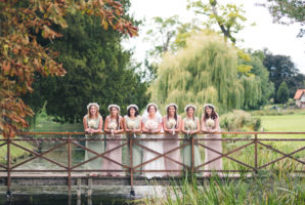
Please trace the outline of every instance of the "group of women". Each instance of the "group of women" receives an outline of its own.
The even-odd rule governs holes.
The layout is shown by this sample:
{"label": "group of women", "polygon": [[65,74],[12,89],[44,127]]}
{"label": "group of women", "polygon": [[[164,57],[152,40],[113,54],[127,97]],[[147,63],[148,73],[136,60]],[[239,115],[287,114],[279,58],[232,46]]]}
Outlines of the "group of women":
{"label": "group of women", "polygon": [[[221,138],[221,135],[214,133],[220,131],[219,121],[219,117],[213,105],[207,104],[203,106],[204,111],[201,120],[196,116],[196,106],[191,104],[185,106],[186,117],[182,119],[177,113],[178,107],[176,104],[172,103],[166,106],[166,115],[162,117],[155,103],[149,103],[146,108],[142,116],[140,116],[138,106],[134,104],[127,106],[127,116],[120,116],[120,107],[115,104],[108,105],[109,114],[106,118],[104,128],[105,135],[101,135],[103,124],[103,119],[99,112],[99,105],[96,103],[89,103],[87,107],[88,113],[83,120],[84,128],[86,133],[86,147],[91,150],[86,151],[85,160],[88,160],[87,169],[102,169],[106,171],[105,175],[110,176],[120,176],[124,175],[124,171],[121,165],[124,157],[129,156],[127,153],[122,156],[122,141],[123,133],[126,133],[127,139],[133,138],[152,139],[158,138],[162,140],[138,140],[133,144],[132,155],[132,159],[127,158],[129,165],[131,160],[136,174],[143,175],[147,178],[169,176],[176,176],[180,174],[184,166],[190,167],[192,163],[192,151],[189,138],[195,136],[201,131],[208,132],[207,137]],[[222,144],[220,140],[208,140],[204,142],[207,147],[205,150],[205,170],[222,170],[222,158],[220,157],[222,152]],[[194,162],[194,168],[202,164],[199,146],[195,143],[193,152]],[[183,145],[182,152],[179,148],[182,142],[178,140],[179,134],[183,134],[185,141]],[[96,154],[102,155],[103,159]]]}

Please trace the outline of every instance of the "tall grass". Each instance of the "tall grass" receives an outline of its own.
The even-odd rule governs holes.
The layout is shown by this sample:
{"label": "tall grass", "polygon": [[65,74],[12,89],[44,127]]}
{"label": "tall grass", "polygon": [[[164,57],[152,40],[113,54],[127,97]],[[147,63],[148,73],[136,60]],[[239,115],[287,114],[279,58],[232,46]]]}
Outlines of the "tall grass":
{"label": "tall grass", "polygon": [[156,197],[144,200],[144,203],[148,205],[158,204],[163,205],[203,205],[201,204],[212,205],[218,204],[221,205],[241,205],[258,204],[279,205],[283,204],[288,205],[305,204],[305,179],[300,177],[293,177],[289,175],[284,175],[272,174],[268,175],[259,173],[258,175],[253,178],[242,178],[238,179],[220,178],[215,175],[199,183],[193,177],[190,181],[186,179],[177,183],[173,182],[171,186],[168,187],[165,197]]}

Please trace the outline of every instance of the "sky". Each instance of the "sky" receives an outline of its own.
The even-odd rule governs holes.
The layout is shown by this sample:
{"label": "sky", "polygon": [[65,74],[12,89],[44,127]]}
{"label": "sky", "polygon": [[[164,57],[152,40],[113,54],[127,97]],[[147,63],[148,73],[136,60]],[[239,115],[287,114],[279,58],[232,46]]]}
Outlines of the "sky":
{"label": "sky", "polygon": [[[276,55],[285,55],[290,56],[292,60],[300,71],[305,75],[305,38],[296,38],[300,27],[298,24],[284,25],[273,23],[272,17],[266,8],[254,5],[258,0],[244,0],[237,2],[243,4],[246,11],[245,15],[248,20],[244,29],[238,33],[237,37],[243,40],[237,43],[237,46],[241,48],[250,48],[256,50],[266,48]],[[144,24],[139,29],[139,37],[126,40],[122,45],[128,49],[132,48],[134,51],[134,59],[139,62],[143,62],[146,56],[146,52],[153,47],[149,42],[144,40],[146,32],[153,26],[151,23],[153,17],[158,16],[165,18],[175,15],[179,15],[180,22],[189,22],[194,18],[196,18],[195,14],[191,11],[186,9],[187,0],[131,0],[130,14],[134,16],[136,19],[141,20],[145,19]],[[250,26],[251,23],[255,23],[255,26]],[[264,0],[260,0],[261,3]]]}

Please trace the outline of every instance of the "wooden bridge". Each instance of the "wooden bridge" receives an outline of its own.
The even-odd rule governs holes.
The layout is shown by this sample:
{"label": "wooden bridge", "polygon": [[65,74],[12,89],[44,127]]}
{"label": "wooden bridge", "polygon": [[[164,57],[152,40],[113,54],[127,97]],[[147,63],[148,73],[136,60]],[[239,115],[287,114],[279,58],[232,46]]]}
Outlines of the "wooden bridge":
{"label": "wooden bridge", "polygon": [[[128,139],[124,138],[119,139],[121,143],[120,145],[102,153],[99,153],[83,145],[84,141],[111,141],[111,138],[101,139],[96,138],[86,139],[83,132],[23,132],[18,134],[18,138],[0,139],[0,149],[6,148],[6,156],[0,165],[0,186],[6,186],[8,197],[12,191],[12,185],[21,186],[42,186],[63,185],[67,186],[68,194],[71,195],[71,188],[79,187],[83,185],[90,187],[97,185],[104,185],[113,184],[130,186],[130,194],[134,195],[134,186],[139,185],[156,184],[168,184],[169,180],[182,179],[186,174],[196,176],[199,181],[209,177],[202,177],[202,173],[212,172],[221,173],[220,177],[238,178],[242,172],[243,176],[252,177],[256,175],[260,170],[270,171],[269,167],[285,159],[290,159],[295,163],[292,170],[288,170],[293,173],[305,174],[305,156],[293,156],[305,150],[305,132],[224,132],[214,133],[226,136],[221,138],[201,137],[185,139],[179,138],[180,143],[178,147],[164,153],[159,153],[158,150],[153,150],[146,146],[142,141],[154,141],[177,140],[169,138],[132,138]],[[135,175],[140,170],[136,169],[152,162],[161,158],[161,156],[180,165],[184,169],[176,170],[142,170],[142,172],[179,172],[182,176],[147,179],[143,176]],[[121,170],[85,169],[81,167],[92,161],[99,158],[103,158],[121,166]],[[220,156],[196,166],[195,165],[194,146],[199,146],[218,154]],[[182,149],[187,145],[191,146],[191,167],[180,161],[170,158],[167,154]],[[205,166],[221,158],[226,159],[239,165],[240,169],[206,170]],[[134,146],[141,147],[143,151],[153,153],[157,156],[136,166],[133,163],[133,152]],[[243,142],[245,143],[225,152],[221,153],[213,148],[205,145],[204,141],[222,141],[222,143],[233,143]],[[129,148],[128,151],[129,163],[125,164],[106,157],[105,155],[125,146]],[[72,146],[76,147],[80,150],[90,152],[96,156],[84,161],[73,163],[74,156],[73,155]],[[42,159],[59,168],[59,169],[50,168],[42,169],[38,167],[24,168],[24,166],[36,159]],[[259,162],[261,156],[258,146],[262,147],[267,150],[276,153],[281,156],[261,164]],[[297,149],[288,152],[274,147],[270,142],[288,142],[296,144]],[[11,149],[13,145],[29,154],[27,158],[14,162]],[[243,162],[232,155],[252,146],[253,153],[248,156],[247,162]],[[47,155],[63,147],[66,151],[65,159],[66,163],[62,163],[63,159],[52,159]],[[106,172],[123,172],[126,176],[119,177],[103,176],[90,176],[89,173],[104,173]],[[38,151],[39,143],[44,143],[51,142],[56,144],[45,151]],[[26,142],[32,145],[31,149],[19,142]],[[291,135],[298,136],[297,138],[287,137]],[[203,136],[208,133],[201,133]]]}

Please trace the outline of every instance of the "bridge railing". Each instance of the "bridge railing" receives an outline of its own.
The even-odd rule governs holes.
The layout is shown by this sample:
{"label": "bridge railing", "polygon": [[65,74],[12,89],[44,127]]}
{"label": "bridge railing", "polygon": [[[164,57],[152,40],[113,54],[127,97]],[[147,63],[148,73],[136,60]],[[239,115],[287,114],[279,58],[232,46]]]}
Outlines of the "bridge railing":
{"label": "bridge railing", "polygon": [[[62,172],[67,174],[69,191],[71,188],[71,178],[73,173],[120,173],[129,178],[131,187],[133,187],[135,174],[145,176],[145,173],[163,173],[170,176],[178,176],[184,173],[194,174],[201,177],[202,172],[207,173],[214,172],[218,173],[233,172],[244,173],[242,172],[255,173],[261,170],[271,169],[305,173],[305,132],[223,132],[213,133],[212,136],[207,133],[199,133],[194,137],[185,138],[182,134],[178,138],[168,137],[162,133],[158,134],[164,137],[145,137],[145,135],[136,138],[127,136],[133,136],[133,134],[122,133],[121,137],[95,137],[96,135],[88,135],[88,133],[86,138],[84,132],[21,132],[16,138],[0,139],[0,150],[6,148],[5,159],[0,160],[0,172],[6,172],[7,184],[8,190],[10,190],[12,173]],[[163,158],[179,166],[179,169],[146,169],[147,165]],[[169,140],[178,145],[165,152],[153,149],[147,142],[163,143]],[[110,169],[101,165],[100,167],[89,168],[87,165],[99,159],[110,162],[116,165],[117,169]],[[153,157],[145,161],[141,160],[137,165],[133,163],[135,149],[141,149],[140,157],[148,153],[152,153]],[[185,152],[186,146],[190,149],[188,154],[191,162],[187,163],[183,160],[179,158],[173,158],[168,155],[174,152]],[[105,149],[107,143],[116,142],[111,148],[104,150],[97,150],[85,145],[88,142],[101,142]],[[14,161],[12,146],[28,153],[27,158]],[[200,155],[201,161],[205,157],[204,153],[208,151],[217,154],[215,158],[207,160],[198,164],[196,149],[200,149]],[[39,166],[25,166],[37,159],[41,159],[51,165],[45,168]],[[221,169],[216,170],[207,168],[211,164],[218,160],[224,160],[223,165]],[[124,148],[123,156],[127,161],[122,160],[110,154],[118,151],[122,152]],[[221,150],[208,144],[212,141],[222,142]],[[41,143],[49,143],[54,145],[48,147],[47,150],[39,150]],[[59,150],[64,154],[59,157],[53,158],[48,155]],[[289,158],[290,162],[285,161],[284,165],[279,163]],[[82,152],[75,153],[75,147]],[[277,146],[282,142],[286,146]],[[218,133],[222,138],[215,137]],[[91,155],[84,159],[85,154]],[[98,133],[97,135],[104,135],[104,133]],[[28,142],[25,144],[20,142]]]}

